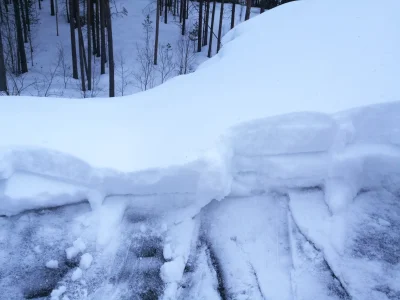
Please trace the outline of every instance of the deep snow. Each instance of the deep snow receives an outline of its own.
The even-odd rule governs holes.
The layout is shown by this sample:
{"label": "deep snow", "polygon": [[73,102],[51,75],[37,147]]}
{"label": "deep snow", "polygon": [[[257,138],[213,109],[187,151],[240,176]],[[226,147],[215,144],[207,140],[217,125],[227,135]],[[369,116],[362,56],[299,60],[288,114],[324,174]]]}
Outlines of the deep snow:
{"label": "deep snow", "polygon": [[[0,258],[6,274],[0,281],[7,294],[33,295],[39,290],[54,290],[54,298],[64,293],[72,299],[128,299],[134,296],[170,299],[215,299],[227,297],[237,299],[396,299],[400,293],[396,279],[400,273],[398,252],[400,173],[400,105],[398,85],[399,21],[395,13],[400,3],[390,0],[378,7],[374,1],[357,0],[346,2],[346,10],[334,0],[318,1],[310,0],[287,4],[241,25],[226,35],[223,51],[191,75],[178,77],[151,91],[119,99],[75,100],[20,98],[0,99],[0,180],[0,215],[10,216],[0,218]],[[57,274],[44,266],[50,260],[58,260]],[[22,261],[10,260],[9,249],[24,249],[16,254]],[[93,259],[88,269],[84,253],[89,253]],[[24,279],[23,284],[16,284],[14,274]],[[25,273],[24,266],[30,266],[34,271]],[[31,277],[43,278],[39,285]]]}

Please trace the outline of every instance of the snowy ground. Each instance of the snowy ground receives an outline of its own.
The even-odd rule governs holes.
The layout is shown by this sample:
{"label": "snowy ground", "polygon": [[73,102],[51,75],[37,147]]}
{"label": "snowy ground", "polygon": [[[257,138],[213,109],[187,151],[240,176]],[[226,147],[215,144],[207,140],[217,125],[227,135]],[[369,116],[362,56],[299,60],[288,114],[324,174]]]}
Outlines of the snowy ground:
{"label": "snowy ground", "polygon": [[[80,91],[80,81],[72,78],[70,35],[70,29],[66,19],[64,5],[60,6],[59,29],[59,36],[56,35],[56,20],[54,16],[50,16],[50,2],[44,2],[38,16],[39,22],[32,27],[32,35],[34,52],[33,59],[28,55],[28,64],[29,72],[14,80],[10,78],[9,87],[12,94],[14,82],[20,91],[20,95],[69,98],[108,97],[108,64],[106,68],[106,75],[100,75],[100,58],[93,57],[93,90],[85,93]],[[141,91],[140,82],[135,78],[135,74],[139,72],[138,49],[144,48],[144,34],[142,24],[148,14],[152,23],[151,48],[154,48],[155,24],[155,1],[149,0],[137,0],[133,1],[117,0],[113,7],[114,17],[113,22],[114,32],[113,36],[116,80],[116,96],[130,95]],[[168,79],[179,75],[179,51],[178,43],[180,39],[181,26],[179,22],[179,16],[168,13],[168,24],[164,24],[164,13],[160,20],[160,27],[159,44],[160,48],[170,43],[175,66]],[[207,59],[208,46],[203,47],[202,53],[197,53],[197,41],[191,43],[190,55],[194,55],[190,62],[191,73],[197,66]],[[186,25],[189,31],[193,29],[193,24],[197,21],[198,15],[197,2],[190,2],[188,19]],[[231,4],[225,5],[223,35],[230,29]],[[220,6],[218,2],[215,15],[213,49],[212,56],[216,53],[216,40],[220,11]],[[244,5],[237,5],[236,12],[236,25],[244,21]],[[159,72],[154,69],[154,87],[161,83]],[[64,61],[58,66],[60,55],[59,49],[63,50]],[[253,8],[252,16],[259,15],[259,9]],[[86,37],[86,27],[83,27],[83,32]],[[53,72],[55,77],[51,79]],[[127,14],[123,14],[125,10]]]}
{"label": "snowy ground", "polygon": [[[400,92],[398,85],[399,21],[395,13],[400,7],[394,0],[377,7],[375,1],[354,0],[344,8],[336,0],[310,1],[286,4],[244,24],[227,34],[223,51],[190,75],[176,78],[153,90],[110,102],[105,99],[90,100],[19,98],[0,99],[0,228],[0,299],[102,300],[117,299],[337,299],[375,300],[400,299],[400,242],[400,126]],[[280,32],[258,30],[260,28],[280,28]],[[241,55],[250,48],[253,55]],[[261,59],[273,54],[274,60]]]}

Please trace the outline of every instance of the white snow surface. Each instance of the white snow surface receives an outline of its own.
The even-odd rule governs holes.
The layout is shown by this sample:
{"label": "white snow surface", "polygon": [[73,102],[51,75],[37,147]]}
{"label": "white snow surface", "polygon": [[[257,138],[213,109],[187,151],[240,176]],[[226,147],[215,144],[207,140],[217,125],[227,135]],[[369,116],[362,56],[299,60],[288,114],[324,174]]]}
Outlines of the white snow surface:
{"label": "white snow surface", "polygon": [[269,189],[310,186],[326,186],[326,201],[332,213],[340,212],[347,207],[359,190],[374,185],[396,186],[400,177],[400,169],[395,162],[400,158],[400,101],[399,77],[400,21],[396,13],[400,8],[398,0],[387,0],[383,6],[371,0],[328,0],[324,1],[308,0],[295,2],[279,7],[236,27],[225,36],[223,50],[192,74],[175,78],[160,86],[146,92],[115,99],[63,99],[20,97],[0,97],[0,215],[15,215],[25,210],[56,206],[88,200],[93,209],[98,209],[104,200],[115,195],[152,195],[145,202],[149,209],[161,207],[157,195],[182,194],[186,197],[176,197],[162,207],[181,209],[193,215],[213,199],[221,200],[228,195],[246,195]]}
{"label": "white snow surface", "polygon": [[80,264],[79,265],[80,269],[86,270],[90,268],[91,265],[93,260],[93,256],[89,253],[86,253],[81,256]]}
{"label": "white snow surface", "polygon": [[82,273],[82,269],[78,268],[76,268],[73,272],[71,276],[71,280],[74,281],[75,281],[79,280],[82,276],[83,272]]}
{"label": "white snow surface", "polygon": [[51,260],[46,263],[46,267],[50,269],[57,269],[59,267],[58,262],[57,260]]}

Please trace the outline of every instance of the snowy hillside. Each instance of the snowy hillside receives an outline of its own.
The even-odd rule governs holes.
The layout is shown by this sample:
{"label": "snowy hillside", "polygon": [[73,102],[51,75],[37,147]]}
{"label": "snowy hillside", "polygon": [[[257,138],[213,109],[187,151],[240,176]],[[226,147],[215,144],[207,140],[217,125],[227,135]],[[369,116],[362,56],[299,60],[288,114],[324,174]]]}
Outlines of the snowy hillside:
{"label": "snowy hillside", "polygon": [[241,24],[225,36],[222,51],[191,74],[177,77],[152,90],[116,99],[65,99],[22,97],[0,97],[0,279],[1,299],[91,299],[95,300],[126,299],[400,299],[400,87],[400,38],[400,3],[396,0],[386,0],[379,6],[373,0],[304,0],[283,5]]}

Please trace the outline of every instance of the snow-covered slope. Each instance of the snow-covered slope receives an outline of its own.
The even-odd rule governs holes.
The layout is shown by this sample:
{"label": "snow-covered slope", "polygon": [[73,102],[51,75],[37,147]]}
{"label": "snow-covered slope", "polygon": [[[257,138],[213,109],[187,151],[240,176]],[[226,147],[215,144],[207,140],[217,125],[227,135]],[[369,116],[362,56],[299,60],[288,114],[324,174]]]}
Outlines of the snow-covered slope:
{"label": "snow-covered slope", "polygon": [[395,0],[386,0],[381,6],[372,1],[320,1],[310,0],[291,3],[277,8],[238,26],[226,36],[223,50],[192,75],[178,77],[150,91],[116,99],[35,99],[27,97],[1,98],[0,123],[0,146],[34,146],[52,149],[72,155],[85,161],[94,166],[129,171],[184,163],[197,158],[204,150],[213,146],[213,142],[228,128],[244,121],[291,112],[310,111],[330,113],[358,106],[398,100],[400,92],[397,81],[400,77],[398,53],[400,49],[399,23],[396,13],[400,4]]}
{"label": "snow-covered slope", "polygon": [[[395,299],[400,295],[399,270],[400,148],[400,101],[399,77],[400,21],[395,12],[400,10],[399,1],[389,0],[378,7],[375,1],[317,1],[309,0],[287,4],[241,25],[226,35],[223,51],[193,74],[176,78],[153,90],[121,99],[81,100],[10,98],[0,99],[0,215],[10,216],[0,218],[0,263],[6,267],[0,285],[10,300],[54,293],[53,299],[64,293],[71,299],[155,299],[159,296],[168,299]],[[85,251],[93,258],[92,267],[85,270],[87,263],[78,259]],[[8,249],[23,249],[12,259]],[[45,265],[54,266],[54,259],[60,264],[56,272]],[[23,285],[13,279],[22,277]],[[40,287],[34,279],[41,278]]]}

